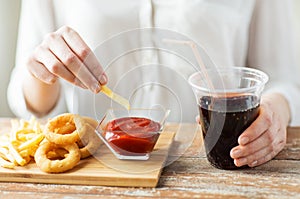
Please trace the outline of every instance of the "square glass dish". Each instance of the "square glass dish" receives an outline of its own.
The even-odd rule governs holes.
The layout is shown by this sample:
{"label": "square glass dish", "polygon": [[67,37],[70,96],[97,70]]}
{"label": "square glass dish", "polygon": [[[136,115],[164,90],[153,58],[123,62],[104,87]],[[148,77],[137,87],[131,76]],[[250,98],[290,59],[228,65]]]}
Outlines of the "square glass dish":
{"label": "square glass dish", "polygon": [[109,109],[100,121],[96,129],[96,133],[105,144],[115,156],[116,158],[126,160],[145,160],[149,159],[151,153],[164,127],[165,122],[170,112],[169,110],[153,109],[132,109],[128,110],[122,109]]}

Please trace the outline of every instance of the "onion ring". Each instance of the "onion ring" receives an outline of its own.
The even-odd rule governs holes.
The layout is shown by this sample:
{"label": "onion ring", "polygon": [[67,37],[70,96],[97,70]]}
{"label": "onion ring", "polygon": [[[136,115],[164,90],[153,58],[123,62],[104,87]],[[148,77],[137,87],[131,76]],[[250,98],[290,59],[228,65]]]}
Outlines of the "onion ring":
{"label": "onion ring", "polygon": [[92,154],[94,154],[102,143],[101,139],[96,135],[94,131],[96,129],[91,126],[92,125],[86,124],[85,125],[86,129],[86,133],[85,134],[81,139],[81,141],[83,145],[83,147],[80,147],[81,159],[86,158],[90,156]]}
{"label": "onion ring", "polygon": [[45,127],[44,134],[48,141],[52,142],[56,144],[65,145],[74,143],[78,141],[79,140],[79,136],[78,131],[76,125],[74,121],[74,117],[81,118],[77,115],[75,115],[70,113],[66,113],[57,116],[48,121]]}
{"label": "onion ring", "polygon": [[69,152],[62,148],[56,148],[54,149],[53,149],[47,153],[47,158],[51,160],[55,160],[59,159],[60,160],[64,158],[65,158],[68,153]]}
{"label": "onion ring", "polygon": [[89,124],[90,124],[95,130],[98,125],[98,122],[92,118],[83,116],[82,118],[85,122]]}
{"label": "onion ring", "polygon": [[83,119],[82,121],[80,118],[74,117],[74,120],[78,129],[80,139],[77,143],[80,150],[81,155],[81,159],[87,158],[88,157],[92,154],[94,154],[102,143],[101,139],[96,135],[95,130],[97,125],[97,121],[91,118],[85,117],[81,118]]}
{"label": "onion ring", "polygon": [[[34,158],[37,165],[42,171],[49,173],[59,173],[64,172],[71,169],[75,167],[80,160],[80,152],[78,147],[77,144],[62,145],[58,145],[50,142],[45,142],[44,144],[40,145],[35,154]],[[63,149],[67,151],[68,153],[60,160],[61,159],[56,160],[52,160],[47,157],[47,155],[50,151],[54,151],[58,149]]]}

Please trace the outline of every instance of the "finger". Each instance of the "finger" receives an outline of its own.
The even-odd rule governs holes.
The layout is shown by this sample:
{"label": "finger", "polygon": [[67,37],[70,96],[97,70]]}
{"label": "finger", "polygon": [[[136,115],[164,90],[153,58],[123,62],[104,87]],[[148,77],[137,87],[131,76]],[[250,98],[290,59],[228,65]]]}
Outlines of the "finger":
{"label": "finger", "polygon": [[57,31],[61,33],[63,38],[72,50],[78,57],[88,68],[97,80],[103,85],[107,83],[107,77],[102,67],[97,59],[95,55],[84,41],[77,32],[70,28],[65,26]]}
{"label": "finger", "polygon": [[277,131],[273,142],[269,145],[266,147],[268,147],[270,152],[263,155],[257,157],[256,161],[252,162],[251,160],[250,163],[248,165],[251,167],[260,165],[270,160],[276,156],[284,147],[286,143],[286,130],[284,129],[279,129],[278,133]]}
{"label": "finger", "polygon": [[269,161],[275,157],[282,149],[284,146],[284,142],[282,142],[277,145],[276,143],[276,147],[277,146],[275,150],[270,149],[271,151],[270,153],[263,155],[259,158],[258,156],[257,159],[258,160],[250,161],[249,160],[248,166],[253,167],[261,165]]}
{"label": "finger", "polygon": [[93,74],[96,78],[101,84],[101,85],[105,85],[106,84],[108,80],[107,76],[104,71],[102,67],[98,61],[94,53],[91,53],[84,61],[85,64]]}
{"label": "finger", "polygon": [[270,153],[266,155],[259,159],[252,162],[253,163],[248,164],[249,167],[253,167],[261,165],[269,161],[274,157],[272,153]]}
{"label": "finger", "polygon": [[57,78],[55,75],[48,71],[48,69],[42,64],[32,57],[30,58],[29,58],[26,64],[28,70],[34,77],[47,84],[52,84],[56,82]]}
{"label": "finger", "polygon": [[231,150],[230,154],[232,158],[239,158],[251,155],[252,154],[271,144],[274,140],[274,135],[271,130],[266,130],[261,136],[245,145],[240,145],[236,147]]}
{"label": "finger", "polygon": [[233,158],[239,158],[247,156],[258,151],[263,148],[272,143],[277,139],[281,139],[281,136],[276,136],[281,130],[279,124],[275,123],[272,126],[265,131],[259,137],[244,145],[239,145],[233,148],[230,152],[230,156]]}
{"label": "finger", "polygon": [[246,165],[253,166],[257,165],[257,160],[261,159],[271,153],[272,153],[272,148],[270,146],[266,146],[260,150],[250,155],[240,158],[238,158],[234,159],[234,164],[239,167],[242,166]]}
{"label": "finger", "polygon": [[51,51],[77,78],[87,87],[92,91],[96,93],[100,92],[101,88],[98,81],[95,78],[80,60],[73,52],[65,42],[63,38],[57,35],[53,35],[48,42],[49,43],[49,47]]}
{"label": "finger", "polygon": [[43,67],[46,67],[48,72],[49,72],[68,81],[69,82],[74,84],[82,88],[86,89],[87,87],[77,78],[64,66],[50,50],[42,46],[39,46],[35,52],[35,57],[37,60],[39,62],[45,66]]}
{"label": "finger", "polygon": [[238,143],[241,145],[245,145],[250,142],[251,142],[259,137],[268,129],[269,129],[272,123],[272,114],[264,109],[263,105],[260,109],[260,111],[259,115],[253,123],[240,135],[238,139]]}
{"label": "finger", "polygon": [[[243,157],[234,159],[234,163],[238,166],[240,166],[247,165],[251,167],[260,165],[270,160],[278,154],[283,148],[285,144],[285,140],[280,138],[278,138],[276,137],[273,141],[264,147],[257,151],[253,153]],[[280,134],[282,132],[277,132],[277,134]]]}

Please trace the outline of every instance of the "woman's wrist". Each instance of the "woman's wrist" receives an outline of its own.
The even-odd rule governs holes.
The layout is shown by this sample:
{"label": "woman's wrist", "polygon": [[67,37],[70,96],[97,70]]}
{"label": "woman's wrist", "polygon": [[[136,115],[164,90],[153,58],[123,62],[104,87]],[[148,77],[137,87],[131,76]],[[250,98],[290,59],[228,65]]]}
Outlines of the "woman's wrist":
{"label": "woman's wrist", "polygon": [[291,112],[289,104],[287,100],[282,94],[278,93],[269,93],[262,96],[262,103],[268,103],[273,109],[274,114],[278,114],[276,115],[280,116],[280,121],[286,126],[288,126],[291,120]]}
{"label": "woman's wrist", "polygon": [[47,84],[41,81],[30,74],[28,73],[24,79],[23,86],[23,92],[27,107],[28,110],[36,115],[40,117],[47,114],[48,113],[54,108],[59,98],[61,87],[59,81],[56,81],[52,84]]}

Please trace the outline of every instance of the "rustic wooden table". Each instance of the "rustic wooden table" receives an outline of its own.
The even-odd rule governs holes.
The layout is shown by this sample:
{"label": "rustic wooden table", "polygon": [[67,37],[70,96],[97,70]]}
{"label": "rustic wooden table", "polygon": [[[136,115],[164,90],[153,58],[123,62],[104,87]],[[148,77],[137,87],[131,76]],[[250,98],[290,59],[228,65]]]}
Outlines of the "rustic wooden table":
{"label": "rustic wooden table", "polygon": [[[177,125],[171,124],[167,126],[167,130],[182,131],[187,135],[176,139],[189,139],[194,138],[192,143],[182,155],[182,149],[178,149],[175,142],[170,152],[169,162],[163,170],[157,188],[114,187],[98,186],[68,185],[0,182],[0,199],[20,198],[24,199],[29,198],[80,198],[174,198],[281,198],[300,198],[300,128],[288,128],[288,138],[286,146],[273,160],[259,167],[249,169],[230,171],[217,169],[209,165],[206,159],[202,144],[202,137],[199,130],[195,131],[197,124],[181,124],[179,130]],[[10,124],[6,118],[0,121],[0,129]]]}

